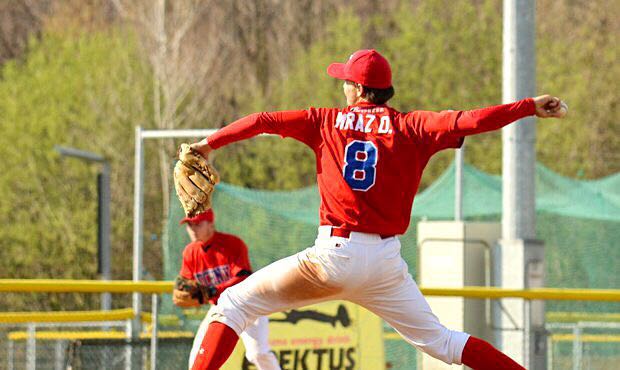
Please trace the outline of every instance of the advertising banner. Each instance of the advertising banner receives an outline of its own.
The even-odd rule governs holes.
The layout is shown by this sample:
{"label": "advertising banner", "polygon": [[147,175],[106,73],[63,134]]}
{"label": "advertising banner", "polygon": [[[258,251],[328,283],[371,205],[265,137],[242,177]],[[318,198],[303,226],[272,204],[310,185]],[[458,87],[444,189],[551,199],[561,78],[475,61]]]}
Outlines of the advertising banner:
{"label": "advertising banner", "polygon": [[[278,359],[283,370],[326,370],[385,369],[385,362],[381,319],[363,308],[352,303],[343,301],[332,301],[271,315],[270,320],[270,344]],[[257,369],[244,358],[245,348],[240,340],[232,356],[222,370],[254,370]]]}

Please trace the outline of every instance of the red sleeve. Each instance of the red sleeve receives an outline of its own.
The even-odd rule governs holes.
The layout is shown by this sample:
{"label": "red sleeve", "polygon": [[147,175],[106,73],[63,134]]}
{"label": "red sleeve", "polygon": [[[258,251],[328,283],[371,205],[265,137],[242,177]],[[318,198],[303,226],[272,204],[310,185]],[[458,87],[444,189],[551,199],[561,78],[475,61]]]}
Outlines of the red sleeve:
{"label": "red sleeve", "polygon": [[191,251],[190,245],[186,246],[185,250],[183,252],[182,264],[181,269],[179,273],[180,276],[187,279],[194,279],[193,257]]}
{"label": "red sleeve", "polygon": [[255,113],[240,119],[226,126],[207,138],[208,143],[212,148],[216,149],[231,143],[251,138],[262,133],[277,134],[283,137],[291,137],[304,143],[314,149],[318,145],[320,121],[317,114],[314,114],[314,110],[305,110],[270,112]]}
{"label": "red sleeve", "polygon": [[439,112],[415,111],[408,114],[407,121],[416,136],[431,140],[435,145],[437,150],[448,148],[460,147],[463,137],[499,129],[519,119],[535,114],[535,104],[533,98],[528,98],[513,103],[466,111],[445,111]]}

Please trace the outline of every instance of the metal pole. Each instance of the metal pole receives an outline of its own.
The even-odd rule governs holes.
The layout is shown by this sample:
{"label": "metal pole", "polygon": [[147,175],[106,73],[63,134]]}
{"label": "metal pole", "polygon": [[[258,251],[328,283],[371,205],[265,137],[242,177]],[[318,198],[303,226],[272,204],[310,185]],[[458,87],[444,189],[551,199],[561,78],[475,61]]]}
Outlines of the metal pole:
{"label": "metal pole", "polygon": [[135,344],[136,343],[132,343],[132,328],[133,326],[131,320],[127,320],[125,328],[126,340],[124,360],[125,370],[132,370],[132,357],[133,351],[132,349]]}
{"label": "metal pole", "polygon": [[[134,216],[133,239],[133,281],[140,281],[142,278],[142,254],[143,242],[142,238],[143,218],[143,183],[144,179],[143,170],[143,160],[144,155],[143,142],[141,134],[142,130],[138,125],[135,130],[135,143],[134,192]],[[132,305],[134,313],[134,318],[132,322],[132,339],[138,340],[141,329],[141,321],[140,317],[142,304],[141,299],[141,293],[135,292],[132,296]]]}
{"label": "metal pole", "polygon": [[[502,233],[500,258],[501,284],[507,288],[531,288],[543,285],[545,278],[528,267],[530,263],[542,264],[544,260],[544,251],[541,243],[535,241],[535,118],[528,117],[505,127],[502,131],[503,148],[502,165],[503,204],[502,209]],[[508,103],[535,95],[535,0],[503,0],[503,74],[502,101]],[[530,369],[537,370],[547,368],[545,343],[543,339],[544,317],[540,317],[540,304],[512,301],[508,301],[505,306],[509,312],[522,317],[517,319],[525,326],[522,333],[502,333],[500,342],[503,350]],[[514,345],[520,342],[525,343],[521,346]]]}
{"label": "metal pole", "polygon": [[27,339],[27,348],[26,352],[27,356],[26,361],[26,370],[36,370],[36,336],[35,338],[36,332],[35,326],[33,323],[29,323],[27,327],[28,338]]}
{"label": "metal pole", "polygon": [[[72,157],[92,162],[102,163],[103,169],[97,180],[98,188],[98,271],[101,275],[101,280],[108,281],[111,279],[110,267],[111,263],[111,253],[110,230],[111,230],[110,211],[111,194],[110,187],[110,164],[104,157],[98,154],[69,147],[65,147],[56,145],[55,150],[63,156]],[[101,310],[111,310],[111,294],[106,292],[101,294]]]}
{"label": "metal pole", "polygon": [[523,338],[522,345],[524,349],[524,358],[525,356],[524,363],[526,364],[530,364],[530,353],[531,347],[529,339],[531,335],[531,318],[530,313],[531,313],[530,309],[531,301],[529,300],[524,300],[523,309],[523,316],[524,320],[523,329],[524,333]]}
{"label": "metal pole", "polygon": [[8,370],[14,370],[14,344],[13,340],[10,340],[9,338],[8,345]]}
{"label": "metal pole", "polygon": [[98,162],[102,163],[106,161],[104,157],[95,153],[90,152],[77,149],[76,148],[66,147],[56,145],[54,148],[59,153],[64,156],[73,157],[79,158],[88,161]]}
{"label": "metal pole", "polygon": [[553,348],[552,333],[548,333],[547,339],[547,370],[552,370],[553,368]]}
{"label": "metal pole", "polygon": [[[533,117],[529,117],[509,125],[502,129],[503,149],[503,165],[502,170],[503,190],[502,239],[506,240],[527,239],[535,239],[535,194],[534,189],[535,167],[535,121]],[[535,50],[534,46],[535,32],[535,13],[534,0],[504,0],[503,59],[503,102],[507,103],[535,95]]]}
{"label": "metal pole", "polygon": [[165,138],[190,138],[207,137],[211,135],[217,131],[216,129],[180,129],[175,130],[141,130],[141,136],[143,139],[156,138],[160,139]]}
{"label": "metal pole", "polygon": [[64,361],[63,341],[59,340],[56,340],[55,345],[55,353],[54,370],[63,370]]}
{"label": "metal pole", "polygon": [[151,329],[152,327],[151,336],[151,351],[150,355],[151,365],[151,370],[156,370],[157,357],[158,335],[158,298],[159,298],[157,294],[152,294],[152,306]]}
{"label": "metal pole", "polygon": [[[143,130],[139,125],[135,129],[134,197],[133,243],[133,281],[138,281],[142,280],[143,235],[143,217],[144,195],[143,191],[144,177],[144,148],[143,146],[145,138],[153,138],[202,137],[206,137],[217,131],[216,129],[198,130]],[[138,340],[141,330],[141,319],[140,319],[142,307],[141,294],[136,292],[132,296],[132,306],[134,313],[134,318],[131,325],[131,334],[134,341]]]}
{"label": "metal pole", "polygon": [[573,367],[572,365],[573,370],[581,370],[582,347],[581,344],[581,334],[582,330],[578,322],[573,329]]}
{"label": "metal pole", "polygon": [[[101,174],[101,197],[100,204],[101,210],[100,229],[101,251],[101,279],[108,282],[111,278],[111,246],[110,237],[111,231],[110,208],[111,199],[110,182],[110,165],[107,161],[103,163],[103,170]],[[102,294],[102,299],[101,306],[104,311],[112,309],[112,300],[110,292],[106,292]]]}
{"label": "metal pole", "polygon": [[463,221],[463,178],[464,152],[464,143],[461,148],[456,150],[455,157],[455,213],[454,217],[455,221]]}

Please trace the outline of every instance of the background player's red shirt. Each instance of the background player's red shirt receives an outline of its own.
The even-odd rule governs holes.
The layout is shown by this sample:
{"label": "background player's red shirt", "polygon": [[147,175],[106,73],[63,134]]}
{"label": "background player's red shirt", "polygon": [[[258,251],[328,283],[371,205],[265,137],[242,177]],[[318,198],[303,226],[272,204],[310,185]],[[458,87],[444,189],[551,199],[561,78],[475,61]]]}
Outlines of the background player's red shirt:
{"label": "background player's red shirt", "polygon": [[219,232],[215,232],[211,240],[207,243],[200,241],[192,242],[186,246],[183,252],[183,259],[180,274],[183,278],[196,280],[205,286],[212,285],[217,288],[217,295],[209,300],[211,303],[216,304],[220,294],[227,288],[238,283],[247,277],[247,275],[239,275],[242,271],[251,272],[251,267],[249,259],[247,247],[243,241],[236,236]]}
{"label": "background player's red shirt", "polygon": [[326,108],[254,114],[241,119],[222,129],[208,138],[209,145],[215,149],[232,142],[252,137],[260,133],[272,133],[294,138],[308,145],[316,153],[317,180],[321,198],[320,215],[320,224],[356,231],[388,235],[403,234],[408,227],[413,200],[418,188],[422,173],[431,156],[442,149],[461,147],[464,136],[497,129],[520,118],[535,114],[535,104],[533,99],[525,99],[518,102],[470,111],[445,111],[441,112],[417,111],[402,113],[386,105],[377,105],[362,103],[342,109]]}

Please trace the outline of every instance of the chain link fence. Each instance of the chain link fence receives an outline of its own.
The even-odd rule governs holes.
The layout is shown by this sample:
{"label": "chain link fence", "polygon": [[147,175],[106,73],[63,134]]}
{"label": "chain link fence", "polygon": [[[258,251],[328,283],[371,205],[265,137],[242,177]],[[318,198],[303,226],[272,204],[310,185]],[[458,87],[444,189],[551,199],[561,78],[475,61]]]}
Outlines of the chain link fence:
{"label": "chain link fence", "polygon": [[[130,321],[112,321],[106,322],[18,324],[0,326],[0,369],[14,370],[21,369],[65,370],[70,369],[152,369],[151,356],[151,341],[146,334],[140,340],[131,340]],[[598,370],[615,368],[620,361],[620,322],[596,322],[580,321],[576,322],[551,322],[546,324],[547,342],[547,369]],[[167,330],[157,333],[156,369],[180,369],[186,367],[192,342],[192,332]],[[421,369],[420,353],[386,325],[384,331],[386,369],[395,370]]]}
{"label": "chain link fence", "polygon": [[14,370],[47,369],[53,370],[96,369],[174,369],[185,368],[193,340],[192,333],[180,332],[161,332],[156,343],[156,367],[151,362],[152,343],[150,338],[142,338],[138,340],[132,340],[124,322],[116,323],[92,323],[83,323],[50,327],[44,324],[35,324],[7,326],[0,327],[0,369]]}

